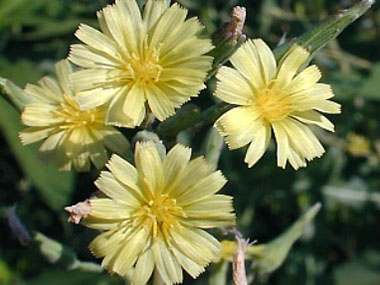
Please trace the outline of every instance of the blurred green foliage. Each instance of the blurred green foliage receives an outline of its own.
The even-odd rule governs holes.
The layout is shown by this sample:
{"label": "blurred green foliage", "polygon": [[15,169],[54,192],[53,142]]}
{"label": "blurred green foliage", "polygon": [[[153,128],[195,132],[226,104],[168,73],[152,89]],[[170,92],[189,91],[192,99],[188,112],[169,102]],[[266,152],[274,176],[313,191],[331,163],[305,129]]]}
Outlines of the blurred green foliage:
{"label": "blurred green foliage", "polygon": [[[326,148],[326,155],[310,163],[307,168],[295,172],[289,168],[283,170],[276,167],[274,145],[254,168],[249,169],[242,163],[244,152],[223,150],[218,166],[230,181],[224,191],[234,196],[240,231],[244,236],[262,243],[272,240],[287,228],[309,207],[319,201],[324,205],[314,223],[308,226],[304,235],[291,251],[283,266],[258,284],[369,285],[380,284],[380,201],[380,124],[379,119],[380,97],[380,5],[375,6],[317,54],[314,60],[324,72],[323,81],[332,85],[338,102],[343,106],[343,114],[330,117],[336,126],[336,134],[318,133]],[[36,147],[23,148],[17,140],[17,132],[21,127],[17,115],[2,98],[0,102],[1,155],[0,164],[0,209],[16,204],[18,214],[29,229],[37,230],[73,249],[80,260],[95,261],[87,249],[88,242],[96,235],[93,231],[67,223],[62,207],[83,200],[96,190],[92,182],[97,176],[96,172],[74,176],[70,174],[57,174],[54,165],[47,165],[37,160]],[[73,34],[80,21],[97,27],[95,12],[112,1],[100,0],[0,0],[0,77],[7,78],[23,87],[27,82],[35,83],[41,76],[52,73],[54,62],[67,56],[70,43],[76,42]],[[261,37],[275,48],[284,36],[288,39],[299,36],[328,15],[350,6],[358,1],[348,0],[333,1],[323,0],[209,0],[183,0],[178,2],[190,9],[190,15],[198,15],[211,34],[227,20],[231,8],[236,5],[245,6],[247,10],[246,35],[251,38]],[[0,284],[123,284],[122,279],[104,274],[86,273],[75,270],[66,270],[57,264],[49,264],[37,250],[22,247],[10,232],[5,220],[0,223]],[[361,154],[347,152],[349,142],[346,137],[351,133],[360,134],[369,141],[369,148]],[[193,145],[199,154],[209,128],[202,128],[197,134],[181,133],[180,140]],[[198,99],[191,101],[203,110],[214,103],[211,95],[214,84],[210,81],[209,88]],[[207,284],[207,275],[202,275],[196,284]],[[136,131],[126,131],[130,138]],[[194,284],[189,278],[185,283]]]}

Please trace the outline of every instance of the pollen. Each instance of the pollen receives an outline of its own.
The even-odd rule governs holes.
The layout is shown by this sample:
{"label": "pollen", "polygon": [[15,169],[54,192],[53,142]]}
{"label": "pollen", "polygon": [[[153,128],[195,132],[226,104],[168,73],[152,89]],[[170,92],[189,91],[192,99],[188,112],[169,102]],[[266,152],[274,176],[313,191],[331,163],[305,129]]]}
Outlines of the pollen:
{"label": "pollen", "polygon": [[186,218],[186,215],[182,208],[178,206],[175,199],[171,198],[167,195],[158,195],[150,200],[138,210],[136,216],[139,216],[143,225],[152,230],[153,236],[154,237],[165,235],[171,227],[175,224],[182,218]]}
{"label": "pollen", "polygon": [[286,96],[279,90],[274,89],[270,87],[259,91],[255,96],[255,101],[263,119],[270,123],[281,120],[287,117],[293,110],[291,102],[288,96]]}
{"label": "pollen", "polygon": [[158,82],[159,82],[160,76],[163,69],[159,63],[159,51],[156,49],[151,49],[147,47],[140,53],[132,53],[132,54],[128,61],[129,63],[128,68],[131,74],[131,80],[136,84],[143,86],[150,86]]}
{"label": "pollen", "polygon": [[70,96],[64,95],[64,101],[60,103],[61,109],[55,111],[55,115],[62,119],[63,123],[60,126],[61,129],[74,129],[83,127],[87,126],[96,127],[96,125],[100,125],[104,124],[104,120],[105,114],[103,109],[97,108],[89,110],[80,110],[78,103]]}

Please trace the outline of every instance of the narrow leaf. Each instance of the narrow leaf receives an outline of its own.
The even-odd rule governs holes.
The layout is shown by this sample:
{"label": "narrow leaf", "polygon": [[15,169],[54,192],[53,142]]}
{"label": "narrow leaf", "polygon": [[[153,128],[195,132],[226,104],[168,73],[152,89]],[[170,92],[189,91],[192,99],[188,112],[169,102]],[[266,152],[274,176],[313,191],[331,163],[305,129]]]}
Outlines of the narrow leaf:
{"label": "narrow leaf", "polygon": [[75,177],[73,173],[69,172],[58,172],[57,168],[53,165],[48,165],[38,158],[38,145],[24,146],[22,145],[19,139],[18,134],[23,128],[20,122],[20,115],[4,98],[0,96],[0,130],[2,133],[21,168],[23,171],[29,178],[40,193],[42,197],[49,206],[54,209],[59,210],[69,202],[73,187]]}
{"label": "narrow leaf", "polygon": [[300,238],[303,233],[305,228],[313,219],[319,211],[321,207],[321,203],[317,203],[312,207],[302,216],[288,229],[278,237],[266,244],[260,245],[254,245],[249,247],[246,251],[247,259],[253,259],[257,263],[255,268],[259,276],[264,276],[274,271],[283,264],[291,248],[296,241]]}
{"label": "narrow leaf", "polygon": [[282,45],[275,50],[275,55],[277,59],[279,59],[286,54],[289,49],[295,44],[297,44],[305,48],[309,51],[312,56],[329,42],[337,37],[343,30],[357,19],[362,15],[374,4],[375,0],[363,0],[350,8],[339,12],[336,14],[329,17],[320,23],[315,26],[311,31],[307,32],[294,40]]}

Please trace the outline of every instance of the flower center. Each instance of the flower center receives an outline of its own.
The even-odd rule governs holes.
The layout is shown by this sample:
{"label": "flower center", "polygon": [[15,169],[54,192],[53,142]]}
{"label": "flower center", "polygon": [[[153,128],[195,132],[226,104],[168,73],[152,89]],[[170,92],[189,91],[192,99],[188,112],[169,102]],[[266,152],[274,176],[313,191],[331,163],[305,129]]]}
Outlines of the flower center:
{"label": "flower center", "polygon": [[171,198],[166,195],[158,195],[152,199],[146,204],[141,207],[136,214],[136,215],[140,217],[140,220],[144,226],[146,226],[151,229],[153,233],[153,238],[160,234],[166,235],[170,227],[171,227],[181,218],[186,216],[186,215],[181,207],[177,206],[176,199]]}
{"label": "flower center", "polygon": [[287,117],[291,112],[293,110],[291,102],[287,97],[278,90],[274,90],[270,88],[263,89],[259,93],[255,94],[255,100],[258,107],[261,113],[262,118],[268,122],[272,122],[281,120]]}
{"label": "flower center", "polygon": [[80,110],[78,103],[70,96],[64,95],[65,101],[61,103],[61,109],[54,112],[58,117],[63,120],[60,126],[61,129],[71,129],[80,128],[86,126],[92,126],[96,124],[104,124],[105,112],[103,108],[97,108],[89,110]]}
{"label": "flower center", "polygon": [[144,48],[143,53],[139,56],[133,52],[129,62],[129,69],[132,75],[132,80],[137,84],[141,86],[148,86],[158,82],[163,68],[159,65],[159,52],[155,49]]}

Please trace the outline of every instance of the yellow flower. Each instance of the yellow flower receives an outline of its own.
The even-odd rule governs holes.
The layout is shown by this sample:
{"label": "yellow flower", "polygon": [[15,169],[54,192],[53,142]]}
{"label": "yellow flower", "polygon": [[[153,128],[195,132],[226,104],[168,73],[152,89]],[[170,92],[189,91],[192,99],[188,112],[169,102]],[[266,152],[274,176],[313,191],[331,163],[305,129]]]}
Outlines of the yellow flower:
{"label": "yellow flower", "polygon": [[249,144],[245,158],[245,162],[251,167],[262,157],[267,148],[270,141],[272,128],[277,144],[277,166],[284,168],[288,160],[294,169],[306,166],[306,162],[320,156],[324,153],[324,149],[316,137],[309,128],[309,124],[315,125],[330,131],[334,131],[334,126],[329,120],[318,112],[331,113],[340,113],[340,105],[329,100],[333,95],[331,88],[328,84],[317,83],[321,77],[319,69],[314,65],[310,66],[298,73],[297,72],[307,61],[309,54],[306,50],[299,46],[294,46],[277,66],[273,53],[261,39],[247,41],[230,59],[234,68],[222,67],[217,75],[218,82],[215,96],[228,103],[238,105],[223,115],[216,121],[215,126],[224,137],[230,149],[237,149]]}
{"label": "yellow flower", "polygon": [[176,109],[192,97],[196,97],[200,90],[204,88],[204,80],[211,66],[212,57],[203,55],[212,49],[211,41],[207,39],[201,39],[199,35],[203,28],[196,18],[186,20],[187,10],[182,8],[177,4],[173,4],[170,8],[167,0],[148,0],[142,16],[135,0],[116,0],[116,4],[108,6],[97,14],[101,32],[86,25],[82,24],[75,34],[84,44],[76,44],[71,47],[70,60],[84,69],[74,73],[71,79],[73,85],[82,90],[77,99],[82,109],[92,108],[109,103],[106,119],[108,124],[132,128],[141,124],[146,112],[146,100],[152,113],[161,121],[174,114]]}
{"label": "yellow flower", "polygon": [[367,138],[361,135],[354,133],[350,133],[347,135],[347,139],[346,150],[353,156],[354,156],[358,157],[363,156],[363,157],[368,155],[371,153],[371,149],[370,142]]}
{"label": "yellow flower", "polygon": [[24,125],[29,127],[20,133],[21,142],[25,145],[44,140],[40,148],[41,155],[48,160],[55,159],[60,170],[70,170],[73,166],[76,171],[88,171],[90,168],[90,160],[98,168],[102,168],[108,159],[107,148],[113,152],[119,153],[123,153],[128,146],[128,142],[121,133],[113,127],[105,125],[105,109],[102,107],[81,111],[78,105],[74,99],[76,92],[70,88],[68,76],[73,72],[70,64],[66,59],[55,64],[56,70],[57,80],[47,76],[41,79],[37,85],[28,84],[25,88],[25,92],[30,96],[32,103],[28,104],[23,111],[21,118]]}
{"label": "yellow flower", "polygon": [[113,272],[123,275],[133,267],[133,284],[146,284],[155,267],[166,284],[170,284],[182,282],[182,268],[195,279],[211,261],[217,257],[221,249],[220,243],[211,235],[204,230],[234,224],[234,217],[232,206],[232,197],[216,194],[225,184],[226,180],[220,171],[214,172],[202,157],[190,161],[191,149],[178,144],[161,160],[154,143],[137,143],[135,154],[136,168],[115,154],[106,166],[111,172],[103,171],[95,184],[106,197],[90,199],[91,212],[83,222],[86,226],[105,231],[92,241],[89,247],[96,257],[103,257],[102,266]]}

